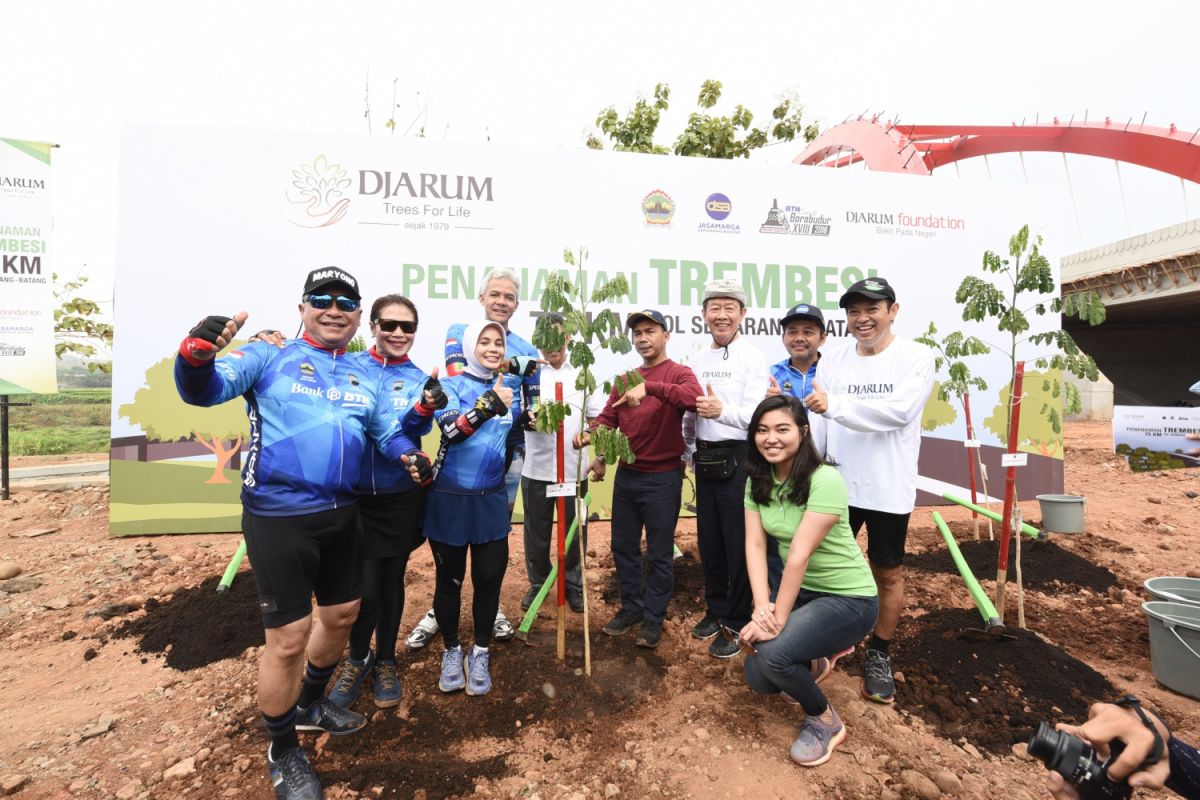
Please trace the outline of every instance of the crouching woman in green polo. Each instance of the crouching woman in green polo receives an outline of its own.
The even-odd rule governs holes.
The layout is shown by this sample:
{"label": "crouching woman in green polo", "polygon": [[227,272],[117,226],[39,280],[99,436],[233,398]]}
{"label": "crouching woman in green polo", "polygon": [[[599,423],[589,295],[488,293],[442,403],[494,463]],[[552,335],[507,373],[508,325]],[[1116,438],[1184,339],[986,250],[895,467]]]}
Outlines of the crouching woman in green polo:
{"label": "crouching woman in green polo", "polygon": [[[745,512],[747,566],[754,604],[752,618],[739,634],[756,652],[745,660],[744,672],[749,687],[762,694],[781,694],[786,701],[799,704],[806,716],[790,749],[791,759],[802,766],[820,766],[846,737],[845,726],[819,687],[838,657],[849,652],[873,628],[878,611],[877,590],[871,571],[848,526],[847,487],[836,469],[824,460],[811,439],[807,412],[802,402],[791,396],[771,396],[758,405],[749,423]],[[785,565],[774,603],[768,581],[767,536],[774,537]]]}

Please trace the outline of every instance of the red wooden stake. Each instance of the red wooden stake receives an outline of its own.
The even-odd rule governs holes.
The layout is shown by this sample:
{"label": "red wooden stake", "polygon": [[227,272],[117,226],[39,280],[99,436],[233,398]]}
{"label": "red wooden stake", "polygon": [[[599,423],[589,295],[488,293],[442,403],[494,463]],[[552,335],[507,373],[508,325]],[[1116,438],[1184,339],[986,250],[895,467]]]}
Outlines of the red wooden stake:
{"label": "red wooden stake", "polygon": [[[1002,625],[1004,618],[1004,605],[1009,545],[1013,530],[1012,521],[1015,496],[1016,466],[1008,466],[1006,470],[1004,507],[997,570],[997,597],[996,608]],[[1018,445],[1020,412],[1023,387],[1024,362],[1017,362],[1010,399],[1011,417],[1009,429],[1007,453],[1016,454]]]}
{"label": "red wooden stake", "polygon": [[[566,569],[565,565],[566,555],[566,498],[560,494],[556,499],[556,505],[558,522],[557,529],[557,552],[558,560],[557,585],[557,610],[558,614],[557,637],[557,656],[559,660],[565,659],[566,586],[565,581]],[[565,480],[565,463],[564,424],[560,421],[556,440],[557,484],[563,484]],[[561,382],[555,382],[555,398],[558,403],[563,403],[563,386]]]}

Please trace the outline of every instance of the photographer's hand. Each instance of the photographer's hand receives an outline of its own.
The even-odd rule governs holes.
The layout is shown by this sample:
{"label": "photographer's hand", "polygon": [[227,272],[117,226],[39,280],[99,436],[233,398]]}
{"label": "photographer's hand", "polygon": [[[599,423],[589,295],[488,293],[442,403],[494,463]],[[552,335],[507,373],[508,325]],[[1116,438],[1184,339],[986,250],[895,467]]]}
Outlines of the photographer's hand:
{"label": "photographer's hand", "polygon": [[[1147,712],[1164,746],[1159,762],[1134,772],[1154,751],[1155,737],[1132,709],[1106,703],[1096,703],[1089,710],[1089,720],[1081,726],[1058,723],[1056,729],[1078,736],[1091,744],[1105,758],[1108,753],[1108,743],[1117,738],[1127,743],[1125,749],[1109,768],[1108,775],[1115,783],[1126,779],[1133,787],[1161,789],[1170,774],[1169,758],[1165,747],[1170,735],[1162,721],[1151,712]],[[1050,772],[1047,778],[1047,788],[1055,798],[1074,800],[1080,795],[1056,773]]]}

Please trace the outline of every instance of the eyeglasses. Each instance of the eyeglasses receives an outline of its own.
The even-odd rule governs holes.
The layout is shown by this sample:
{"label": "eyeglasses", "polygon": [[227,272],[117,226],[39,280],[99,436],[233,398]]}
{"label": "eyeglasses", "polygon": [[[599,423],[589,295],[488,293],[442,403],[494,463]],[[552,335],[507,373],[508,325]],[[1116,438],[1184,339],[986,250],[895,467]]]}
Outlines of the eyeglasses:
{"label": "eyeglasses", "polygon": [[328,309],[336,302],[337,308],[341,311],[348,313],[353,312],[359,309],[360,303],[358,300],[343,296],[335,296],[327,295],[307,295],[306,302],[313,308],[319,310],[324,310]]}
{"label": "eyeglasses", "polygon": [[417,325],[416,321],[384,319],[377,319],[372,321],[385,333],[393,333],[398,327],[404,334],[414,334],[417,330]]}

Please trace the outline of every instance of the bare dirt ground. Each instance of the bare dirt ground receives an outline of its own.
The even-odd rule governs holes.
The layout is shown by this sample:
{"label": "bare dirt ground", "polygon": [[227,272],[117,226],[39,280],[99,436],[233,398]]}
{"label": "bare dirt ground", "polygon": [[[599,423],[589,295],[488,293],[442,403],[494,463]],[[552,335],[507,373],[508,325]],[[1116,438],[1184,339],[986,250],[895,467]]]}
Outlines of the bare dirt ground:
{"label": "bare dirt ground", "polygon": [[[693,521],[680,521],[676,592],[662,645],[655,651],[636,650],[630,636],[613,639],[598,632],[616,609],[606,524],[592,525],[588,566],[592,676],[582,675],[582,617],[570,614],[566,663],[555,660],[553,613],[544,610],[527,642],[498,643],[493,649],[494,692],[478,699],[435,690],[441,646],[400,656],[406,694],[399,708],[376,712],[366,695],[356,707],[372,719],[362,733],[336,741],[301,734],[331,798],[430,798],[467,795],[501,798],[753,798],[1043,797],[1040,766],[1024,757],[1023,744],[1038,719],[1082,718],[1089,703],[1131,690],[1160,711],[1184,738],[1200,741],[1200,704],[1159,686],[1152,678],[1141,582],[1154,575],[1198,574],[1200,469],[1134,475],[1112,452],[1107,423],[1077,423],[1067,427],[1066,491],[1087,496],[1088,533],[1022,544],[1027,630],[998,641],[970,634],[980,621],[925,508],[913,514],[908,610],[894,644],[895,666],[903,676],[894,706],[872,705],[858,697],[858,654],[841,662],[825,688],[848,725],[849,739],[827,764],[812,771],[796,767],[786,757],[799,712],[777,699],[757,697],[743,685],[740,658],[716,662],[687,631],[704,611]],[[261,634],[251,578],[244,566],[229,595],[212,591],[238,540],[235,534],[112,539],[107,536],[107,490],[21,491],[12,500],[0,505],[0,561],[19,564],[22,574],[0,584],[0,670],[6,733],[0,739],[0,793],[23,798],[271,798],[263,757],[267,739],[253,699]],[[942,509],[988,593],[994,589],[995,543],[974,543],[967,511]],[[420,550],[409,570],[406,631],[427,606],[433,587],[428,549]],[[515,531],[503,606],[515,617],[525,585],[519,526]],[[1015,591],[1010,591],[1006,622],[1016,627]],[[1036,502],[1022,503],[1026,519],[1038,523]]]}

